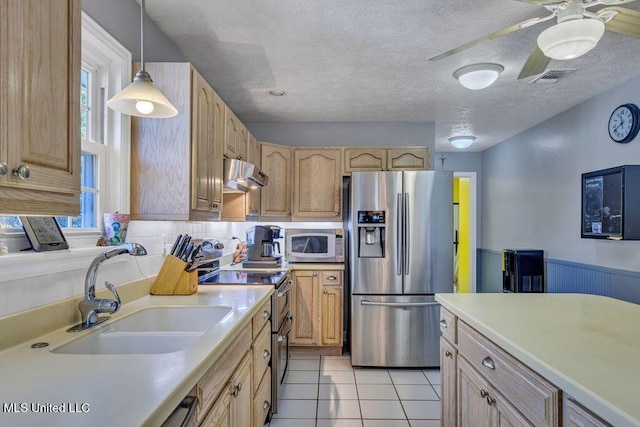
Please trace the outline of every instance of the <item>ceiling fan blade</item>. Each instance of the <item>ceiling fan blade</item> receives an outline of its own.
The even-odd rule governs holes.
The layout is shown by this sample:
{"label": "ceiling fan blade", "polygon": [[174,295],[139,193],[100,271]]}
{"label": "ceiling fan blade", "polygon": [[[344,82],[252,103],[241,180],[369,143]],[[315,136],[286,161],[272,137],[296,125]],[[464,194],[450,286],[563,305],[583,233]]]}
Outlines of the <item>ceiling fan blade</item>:
{"label": "ceiling fan blade", "polygon": [[536,43],[533,50],[529,56],[520,73],[517,78],[517,80],[526,78],[544,72],[549,63],[551,59],[543,54],[543,53]]}
{"label": "ceiling fan blade", "polygon": [[465,50],[485,41],[492,40],[503,36],[523,28],[523,25],[530,26],[534,24],[534,21],[539,21],[544,18],[535,17],[495,32],[452,49],[438,55],[428,58],[429,61],[436,61],[448,57],[461,51]]}
{"label": "ceiling fan blade", "polygon": [[599,14],[603,12],[612,10],[618,12],[614,17],[605,24],[607,30],[628,36],[638,38],[640,38],[640,12],[630,9],[622,7],[613,6],[604,8],[598,11]]}
{"label": "ceiling fan blade", "polygon": [[[540,6],[561,4],[566,2],[566,0],[516,0],[522,2],[536,5]],[[634,0],[630,0],[628,1],[632,1]]]}

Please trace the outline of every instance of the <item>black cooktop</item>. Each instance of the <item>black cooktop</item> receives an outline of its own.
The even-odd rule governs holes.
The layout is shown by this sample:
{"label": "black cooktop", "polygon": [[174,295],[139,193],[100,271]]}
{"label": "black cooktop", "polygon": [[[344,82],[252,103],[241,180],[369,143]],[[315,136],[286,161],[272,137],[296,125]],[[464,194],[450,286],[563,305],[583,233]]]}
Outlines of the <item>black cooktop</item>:
{"label": "black cooktop", "polygon": [[277,285],[282,279],[286,275],[286,271],[272,271],[266,272],[239,270],[235,271],[229,270],[205,272],[199,272],[199,278],[198,280],[201,285],[228,284],[268,285]]}

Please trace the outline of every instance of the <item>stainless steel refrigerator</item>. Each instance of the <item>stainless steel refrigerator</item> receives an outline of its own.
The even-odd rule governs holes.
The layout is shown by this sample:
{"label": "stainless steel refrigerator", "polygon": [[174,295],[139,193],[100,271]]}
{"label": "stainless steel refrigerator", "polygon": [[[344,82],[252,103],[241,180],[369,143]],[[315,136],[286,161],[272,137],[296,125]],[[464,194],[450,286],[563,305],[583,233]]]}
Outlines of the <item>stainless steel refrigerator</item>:
{"label": "stainless steel refrigerator", "polygon": [[351,363],[355,366],[390,367],[439,367],[439,306],[433,295],[439,292],[453,292],[453,174],[447,171],[408,171],[404,172],[352,172],[350,199],[350,225]]}

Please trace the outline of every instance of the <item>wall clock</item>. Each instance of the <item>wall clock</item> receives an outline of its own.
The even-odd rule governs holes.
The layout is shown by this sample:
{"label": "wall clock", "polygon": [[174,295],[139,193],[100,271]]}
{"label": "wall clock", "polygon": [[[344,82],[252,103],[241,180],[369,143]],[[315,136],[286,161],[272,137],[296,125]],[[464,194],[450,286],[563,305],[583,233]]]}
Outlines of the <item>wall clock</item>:
{"label": "wall clock", "polygon": [[640,109],[636,104],[628,103],[620,106],[614,110],[610,117],[608,125],[609,135],[615,142],[622,143],[627,143],[633,140],[638,134],[640,130]]}

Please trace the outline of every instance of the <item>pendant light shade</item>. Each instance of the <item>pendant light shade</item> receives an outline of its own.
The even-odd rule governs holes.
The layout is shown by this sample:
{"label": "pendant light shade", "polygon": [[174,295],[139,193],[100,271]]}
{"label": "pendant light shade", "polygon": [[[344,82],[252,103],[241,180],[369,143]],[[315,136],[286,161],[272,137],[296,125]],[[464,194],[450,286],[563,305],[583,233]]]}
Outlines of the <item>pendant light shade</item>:
{"label": "pendant light shade", "polygon": [[558,60],[567,60],[576,58],[586,53],[595,47],[598,42],[603,35],[605,30],[605,24],[599,20],[595,19],[578,19],[559,23],[544,30],[538,37],[537,42],[544,55],[550,58]]}
{"label": "pendant light shade", "polygon": [[141,0],[141,70],[137,72],[132,82],[120,92],[107,101],[107,106],[115,111],[132,116],[148,118],[168,118],[177,115],[178,111],[162,93],[160,90],[155,87],[149,73],[144,70],[144,0]]}

